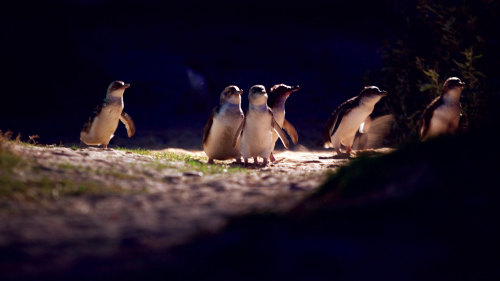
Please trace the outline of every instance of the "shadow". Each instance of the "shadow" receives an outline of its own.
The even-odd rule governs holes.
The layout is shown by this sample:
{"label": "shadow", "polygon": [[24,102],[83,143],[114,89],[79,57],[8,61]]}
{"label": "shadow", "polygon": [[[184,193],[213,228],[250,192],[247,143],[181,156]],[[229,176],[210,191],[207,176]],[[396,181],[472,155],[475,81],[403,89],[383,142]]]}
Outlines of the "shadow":
{"label": "shadow", "polygon": [[344,153],[340,153],[342,154],[338,154],[331,156],[319,156],[319,159],[352,159],[352,156],[350,154]]}

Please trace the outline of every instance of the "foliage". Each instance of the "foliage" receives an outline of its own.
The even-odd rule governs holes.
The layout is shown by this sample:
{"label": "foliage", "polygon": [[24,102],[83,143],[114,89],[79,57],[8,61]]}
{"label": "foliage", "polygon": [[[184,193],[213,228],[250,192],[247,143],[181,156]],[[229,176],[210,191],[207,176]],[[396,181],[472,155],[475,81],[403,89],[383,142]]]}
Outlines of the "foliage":
{"label": "foliage", "polygon": [[[8,131],[4,133],[0,130],[0,175],[7,174],[20,162],[20,158],[13,153],[12,152],[10,147],[11,143],[12,132]],[[19,134],[16,141],[20,138]]]}
{"label": "foliage", "polygon": [[395,131],[393,135],[397,136],[393,141],[400,143],[408,141],[416,138],[418,121],[426,106],[437,96],[441,94],[440,90],[444,81],[449,77],[456,76],[460,78],[467,84],[462,96],[463,116],[463,127],[477,127],[484,122],[488,115],[485,111],[491,95],[487,88],[485,66],[492,54],[486,45],[485,26],[496,17],[494,12],[498,5],[493,1],[436,1],[418,0],[418,5],[413,10],[401,12],[405,25],[405,35],[395,42],[387,42],[381,50],[381,54],[385,64],[382,70],[384,87],[388,89],[390,94],[385,102],[386,110],[394,112],[396,119]]}
{"label": "foliage", "polygon": [[[465,148],[477,139],[484,140],[483,144],[489,147],[493,147],[497,138],[487,130],[483,129],[471,129],[471,131],[458,136],[442,136],[423,142],[415,141],[404,145],[390,154],[371,156],[364,156],[354,159],[347,165],[340,168],[329,176],[325,182],[305,203],[311,208],[336,208],[340,206],[357,206],[365,204],[369,204],[406,197],[410,198],[417,192],[433,192],[437,189],[448,196],[456,195],[460,193],[467,197],[473,186],[476,193],[480,189],[488,193],[494,184],[494,163],[500,158],[500,152],[495,149],[482,153]],[[495,123],[490,121],[489,126]]]}

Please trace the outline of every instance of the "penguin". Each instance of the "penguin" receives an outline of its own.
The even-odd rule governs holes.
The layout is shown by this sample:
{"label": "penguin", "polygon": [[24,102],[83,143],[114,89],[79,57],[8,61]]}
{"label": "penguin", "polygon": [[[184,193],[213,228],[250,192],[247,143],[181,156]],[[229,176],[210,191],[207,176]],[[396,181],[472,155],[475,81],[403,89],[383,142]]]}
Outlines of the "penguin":
{"label": "penguin", "polygon": [[[287,85],[283,84],[278,84],[271,87],[268,102],[269,107],[272,109],[275,119],[279,126],[286,130],[286,131],[291,138],[293,143],[297,144],[298,140],[298,136],[297,132],[295,128],[289,121],[285,119],[285,104],[290,94],[301,89],[299,85],[291,87]],[[273,145],[272,152],[274,150],[274,146],[278,138],[277,133],[273,132]],[[271,151],[270,158],[271,162],[274,162],[276,159]]]}
{"label": "penguin", "polygon": [[123,111],[124,106],[123,97],[124,92],[130,85],[120,81],[113,81],[108,87],[106,97],[103,102],[103,103],[98,106],[90,117],[87,123],[85,123],[80,135],[80,140],[87,145],[101,145],[103,149],[106,149],[108,144],[113,137],[118,126],[119,120],[125,125],[129,139],[135,134],[135,126],[131,117]]}
{"label": "penguin", "polygon": [[234,85],[230,85],[223,90],[220,96],[220,104],[213,109],[203,131],[203,149],[209,159],[208,163],[214,163],[214,160],[225,160],[234,158],[237,162],[241,162],[241,154],[239,146],[233,147],[232,143],[236,132],[244,117],[241,107],[241,95],[244,91]]}
{"label": "penguin", "polygon": [[361,133],[365,132],[365,122],[369,122],[369,116],[372,112],[376,103],[383,97],[387,95],[387,92],[381,90],[375,86],[367,86],[361,91],[359,95],[348,100],[337,107],[331,115],[327,123],[324,133],[324,147],[333,147],[339,155],[341,154],[340,147],[344,144],[347,155],[350,155],[355,136],[359,129]]}
{"label": "penguin", "polygon": [[458,130],[461,112],[460,97],[465,84],[458,77],[449,77],[444,83],[442,89],[442,94],[431,102],[424,111],[419,122],[419,131],[420,139],[424,141],[431,137],[433,137],[444,134],[454,134]]}
{"label": "penguin", "polygon": [[268,160],[272,151],[274,146],[273,137],[273,132],[276,132],[287,150],[289,146],[288,140],[282,129],[276,121],[274,117],[273,112],[267,104],[268,95],[263,85],[253,85],[249,92],[249,108],[234,137],[233,145],[235,148],[241,138],[241,152],[246,166],[248,163],[248,158],[253,157],[255,164],[258,164],[258,156],[262,157],[264,166],[268,164]]}

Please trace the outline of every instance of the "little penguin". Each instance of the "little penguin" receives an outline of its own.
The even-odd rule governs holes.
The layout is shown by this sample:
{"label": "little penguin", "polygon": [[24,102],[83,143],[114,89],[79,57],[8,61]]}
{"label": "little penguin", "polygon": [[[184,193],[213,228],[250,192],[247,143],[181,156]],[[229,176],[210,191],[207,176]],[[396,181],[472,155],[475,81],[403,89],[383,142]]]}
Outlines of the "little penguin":
{"label": "little penguin", "polygon": [[274,117],[273,112],[267,105],[268,94],[267,94],[264,86],[260,85],[253,85],[249,92],[249,108],[234,137],[233,145],[235,148],[241,137],[241,152],[246,165],[250,157],[253,157],[255,164],[258,164],[258,156],[263,157],[263,165],[267,165],[269,158],[274,146],[273,137],[273,133],[276,132],[287,150],[289,146],[288,140],[282,129],[276,121]]}
{"label": "little penguin", "polygon": [[135,133],[135,126],[131,117],[123,111],[124,106],[123,97],[125,89],[129,87],[131,84],[126,84],[122,81],[114,81],[108,87],[106,96],[102,104],[98,105],[90,117],[87,123],[85,123],[80,135],[80,140],[87,145],[101,145],[103,149],[106,149],[118,126],[119,120],[123,122],[127,130],[128,138],[132,137]]}
{"label": "little penguin", "polygon": [[[268,102],[269,107],[272,109],[275,119],[279,126],[286,130],[291,138],[293,143],[297,144],[298,140],[298,136],[297,132],[295,128],[289,121],[285,119],[285,104],[287,100],[291,93],[298,91],[301,88],[297,85],[292,87],[284,84],[278,84],[271,87]],[[274,150],[274,146],[278,138],[277,133],[273,132],[273,152]],[[276,160],[272,151],[270,155],[270,159],[273,163]]]}
{"label": "little penguin", "polygon": [[219,160],[236,159],[237,162],[241,162],[241,154],[239,144],[234,148],[232,144],[237,130],[244,118],[243,112],[241,108],[241,95],[244,91],[234,85],[230,85],[224,89],[220,96],[220,104],[213,109],[203,131],[203,147],[204,151],[209,158],[208,163],[214,163],[214,159]]}
{"label": "little penguin", "polygon": [[387,91],[381,91],[377,86],[367,86],[361,91],[359,95],[348,100],[337,107],[331,115],[327,123],[324,133],[324,147],[332,147],[336,149],[337,154],[341,154],[340,148],[343,144],[347,154],[350,155],[354,139],[357,131],[364,132],[365,122],[368,123],[370,119],[369,116],[372,112],[376,103],[383,97],[387,95]]}
{"label": "little penguin", "polygon": [[442,89],[442,94],[431,102],[427,107],[421,117],[419,124],[419,134],[421,140],[426,140],[429,138],[444,134],[454,134],[458,130],[461,112],[460,97],[465,84],[458,77],[449,77],[444,83]]}

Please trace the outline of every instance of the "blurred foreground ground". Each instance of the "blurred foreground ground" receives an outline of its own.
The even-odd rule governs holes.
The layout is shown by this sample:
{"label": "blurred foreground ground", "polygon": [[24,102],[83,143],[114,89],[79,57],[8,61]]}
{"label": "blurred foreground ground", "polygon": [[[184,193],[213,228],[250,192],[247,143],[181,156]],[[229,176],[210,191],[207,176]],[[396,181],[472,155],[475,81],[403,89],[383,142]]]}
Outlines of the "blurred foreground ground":
{"label": "blurred foreground ground", "polygon": [[216,232],[224,226],[229,218],[255,212],[284,212],[313,191],[326,179],[326,171],[330,171],[345,163],[347,159],[319,159],[333,155],[330,151],[310,151],[305,152],[289,151],[276,153],[277,163],[264,168],[252,165],[247,168],[225,161],[216,166],[206,165],[206,158],[203,152],[174,149],[155,151],[138,150],[133,152],[120,150],[104,150],[93,148],[44,147],[23,145],[11,145],[12,152],[22,160],[7,175],[3,174],[2,193],[0,197],[0,276],[9,279],[43,277],[69,270],[83,260],[129,256],[133,258],[135,252],[158,252],[186,242],[199,235]]}
{"label": "blurred foreground ground", "polygon": [[[326,158],[333,152],[322,151],[277,153],[278,163],[266,168],[252,166],[245,168],[228,162],[209,166],[201,152],[170,149],[160,151],[140,150],[126,151],[33,146],[8,143],[9,151],[0,146],[0,280],[318,280],[500,280],[498,253],[500,249],[498,241],[499,193],[496,169],[500,156],[496,144],[497,137],[487,129],[453,137],[446,137],[406,145],[394,151],[387,149],[359,153],[351,160]],[[469,149],[479,138],[486,149]]]}

